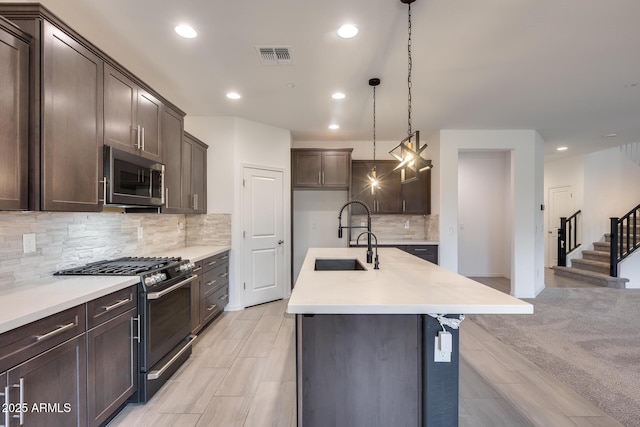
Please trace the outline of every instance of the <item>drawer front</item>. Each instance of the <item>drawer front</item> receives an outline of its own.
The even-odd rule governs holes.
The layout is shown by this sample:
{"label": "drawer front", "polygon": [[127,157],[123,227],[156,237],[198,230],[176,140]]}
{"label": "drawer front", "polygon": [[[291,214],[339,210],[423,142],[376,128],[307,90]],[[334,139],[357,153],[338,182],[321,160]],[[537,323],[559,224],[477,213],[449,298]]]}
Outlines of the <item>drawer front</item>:
{"label": "drawer front", "polygon": [[192,272],[193,274],[197,274],[200,278],[203,274],[203,261],[201,260],[202,261],[195,262],[195,267],[193,271]]}
{"label": "drawer front", "polygon": [[406,250],[407,252],[436,264],[438,263],[438,246],[434,245],[407,245]]}
{"label": "drawer front", "polygon": [[228,285],[227,285],[211,294],[205,298],[202,299],[201,309],[202,323],[204,325],[210,320],[215,317],[222,312],[224,308],[227,304],[229,299],[228,290]]}
{"label": "drawer front", "polygon": [[203,260],[202,263],[204,271],[206,272],[223,264],[226,263],[228,264],[229,258],[229,250]]}
{"label": "drawer front", "polygon": [[137,306],[137,286],[132,286],[115,292],[87,303],[87,328],[90,329],[111,319]]}
{"label": "drawer front", "polygon": [[56,346],[86,331],[86,316],[85,305],[83,304],[4,333],[0,335],[0,372],[8,369]]}
{"label": "drawer front", "polygon": [[201,296],[204,297],[219,289],[223,286],[229,283],[229,267],[228,262],[220,265],[209,271],[205,272],[202,280],[201,291]]}

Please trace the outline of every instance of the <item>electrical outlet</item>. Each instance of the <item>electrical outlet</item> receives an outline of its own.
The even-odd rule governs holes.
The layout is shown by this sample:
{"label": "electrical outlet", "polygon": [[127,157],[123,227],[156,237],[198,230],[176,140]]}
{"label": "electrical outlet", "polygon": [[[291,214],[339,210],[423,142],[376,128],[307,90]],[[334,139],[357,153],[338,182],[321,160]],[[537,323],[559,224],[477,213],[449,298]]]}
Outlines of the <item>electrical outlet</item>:
{"label": "electrical outlet", "polygon": [[139,226],[137,230],[137,236],[138,240],[144,239],[143,238],[143,227],[141,226]]}
{"label": "electrical outlet", "polygon": [[24,254],[35,253],[36,251],[36,236],[33,232],[29,234],[23,234],[23,250]]}
{"label": "electrical outlet", "polygon": [[449,332],[445,333],[441,332],[434,339],[434,362],[442,362],[449,363],[451,362],[452,346],[452,338]]}
{"label": "electrical outlet", "polygon": [[404,225],[404,229],[410,229],[410,221],[408,220],[407,219]]}

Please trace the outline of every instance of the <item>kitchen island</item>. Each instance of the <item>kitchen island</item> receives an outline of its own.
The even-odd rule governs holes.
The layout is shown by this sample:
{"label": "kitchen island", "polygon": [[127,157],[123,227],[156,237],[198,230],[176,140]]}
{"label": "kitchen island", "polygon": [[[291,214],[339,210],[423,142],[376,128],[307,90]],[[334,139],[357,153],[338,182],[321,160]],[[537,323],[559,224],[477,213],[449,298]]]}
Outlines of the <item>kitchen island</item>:
{"label": "kitchen island", "polygon": [[[288,304],[287,312],[296,315],[297,384],[298,427],[323,426],[432,426],[445,427],[458,425],[458,330],[453,327],[463,314],[528,314],[533,312],[532,305],[394,248],[379,248],[380,270],[365,262],[366,254],[362,248],[313,248],[308,251]],[[358,268],[358,263],[366,270],[317,270],[325,268]],[[318,259],[347,260],[352,261],[315,263]]]}

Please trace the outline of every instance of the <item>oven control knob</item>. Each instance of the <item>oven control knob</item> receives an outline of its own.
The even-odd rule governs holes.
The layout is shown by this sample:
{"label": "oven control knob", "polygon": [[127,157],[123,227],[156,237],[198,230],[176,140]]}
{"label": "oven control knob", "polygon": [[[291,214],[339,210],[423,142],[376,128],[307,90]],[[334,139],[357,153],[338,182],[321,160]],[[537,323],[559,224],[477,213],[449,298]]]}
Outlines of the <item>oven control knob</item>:
{"label": "oven control knob", "polygon": [[154,280],[153,276],[149,276],[144,279],[144,281],[145,285],[149,286],[153,284],[155,284],[155,280]]}
{"label": "oven control knob", "polygon": [[191,270],[195,269],[196,266],[194,262],[191,262],[189,265]]}
{"label": "oven control knob", "polygon": [[159,276],[159,281],[163,281],[167,279],[167,275],[164,273],[160,273]]}

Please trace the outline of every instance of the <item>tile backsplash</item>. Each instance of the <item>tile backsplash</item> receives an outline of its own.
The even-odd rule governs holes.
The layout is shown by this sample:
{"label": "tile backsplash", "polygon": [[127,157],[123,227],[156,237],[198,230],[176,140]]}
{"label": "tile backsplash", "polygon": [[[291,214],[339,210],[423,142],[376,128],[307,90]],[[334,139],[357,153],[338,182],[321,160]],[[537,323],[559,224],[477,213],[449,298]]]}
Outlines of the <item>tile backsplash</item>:
{"label": "tile backsplash", "polygon": [[226,245],[230,246],[231,242],[231,214],[209,214],[205,215],[186,215],[187,232],[186,241],[187,246],[194,245]]}
{"label": "tile backsplash", "polygon": [[[26,284],[51,275],[55,271],[96,261],[124,256],[147,256],[170,251],[188,244],[207,244],[216,245],[229,244],[230,238],[230,221],[220,220],[218,215],[197,215],[192,216],[163,214],[81,213],[28,212],[0,212],[0,286]],[[36,252],[27,254],[23,253],[23,234],[36,234]],[[188,223],[198,223],[194,217],[207,217],[199,227],[189,230]],[[186,238],[195,233],[198,238]]]}
{"label": "tile backsplash", "polygon": [[[438,215],[372,215],[372,230],[379,240],[407,240],[436,242],[439,241],[439,236]],[[352,224],[356,225],[363,222],[366,224],[366,215],[354,215],[351,220]],[[358,234],[353,234],[354,238]]]}

